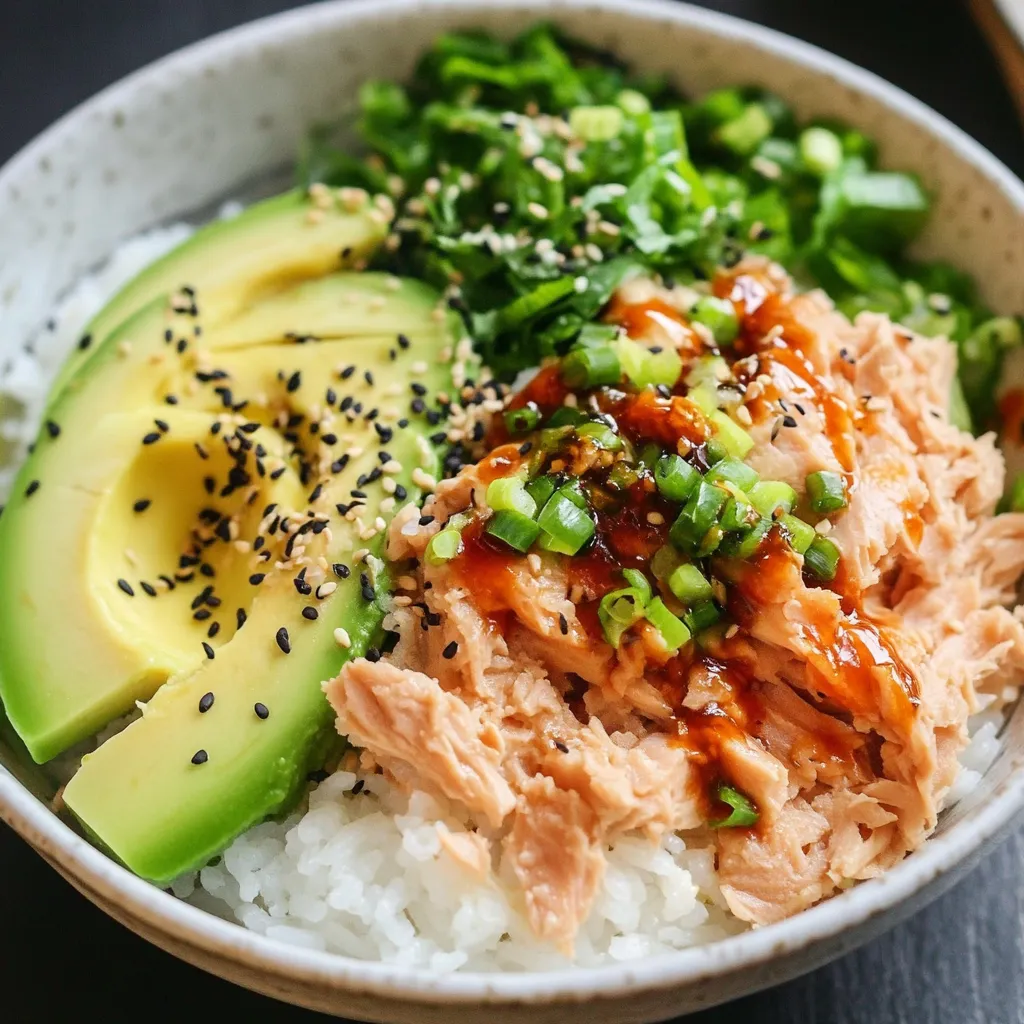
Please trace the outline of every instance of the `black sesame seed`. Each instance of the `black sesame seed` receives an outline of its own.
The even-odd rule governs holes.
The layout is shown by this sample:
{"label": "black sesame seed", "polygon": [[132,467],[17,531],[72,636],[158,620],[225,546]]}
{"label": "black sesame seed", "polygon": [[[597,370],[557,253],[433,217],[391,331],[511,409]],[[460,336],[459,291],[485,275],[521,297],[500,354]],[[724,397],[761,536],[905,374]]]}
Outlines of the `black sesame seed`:
{"label": "black sesame seed", "polygon": [[346,380],[350,378],[354,373],[356,369],[356,365],[349,365],[342,370],[339,375],[341,379]]}
{"label": "black sesame seed", "polygon": [[206,655],[209,660],[213,660],[215,656],[214,650],[210,644],[204,641],[202,642],[202,646]]}
{"label": "black sesame seed", "polygon": [[32,480],[25,489],[25,497],[31,497],[40,487],[40,480]]}
{"label": "black sesame seed", "polygon": [[314,503],[320,498],[323,492],[323,484],[318,484],[310,494],[308,498],[309,503]]}
{"label": "black sesame seed", "polygon": [[363,790],[365,786],[365,780],[359,779],[352,788],[351,792],[353,796],[354,795],[359,795]]}
{"label": "black sesame seed", "polygon": [[202,622],[208,620],[212,614],[209,609],[201,608],[193,613],[193,619],[198,622]]}
{"label": "black sesame seed", "polygon": [[265,578],[265,574],[261,573],[256,573],[249,576],[249,583],[254,586],[257,586],[261,584]]}
{"label": "black sesame seed", "polygon": [[156,589],[146,581],[141,581],[140,584],[141,589],[150,597],[156,597],[157,593]]}
{"label": "black sesame seed", "polygon": [[213,692],[208,692],[201,697],[198,706],[199,713],[206,713],[213,705],[215,701],[215,696]]}
{"label": "black sesame seed", "polygon": [[564,742],[560,741],[554,741],[554,746],[561,752],[567,754],[569,750],[568,746]]}
{"label": "black sesame seed", "polygon": [[532,448],[532,442],[527,441],[520,446],[518,450],[520,455],[524,456],[529,453]]}
{"label": "black sesame seed", "polygon": [[317,609],[313,607],[305,607],[302,611],[302,616],[309,621],[315,621],[319,616]]}
{"label": "black sesame seed", "polygon": [[169,424],[164,421],[160,419],[154,419],[154,423],[161,432],[166,433],[170,430]]}
{"label": "black sesame seed", "polygon": [[797,425],[797,420],[792,416],[787,414],[787,415],[783,417],[783,425],[788,428],[795,428]]}
{"label": "black sesame seed", "polygon": [[136,513],[141,513],[145,511],[150,507],[151,503],[150,499],[138,499],[133,505],[133,511]]}
{"label": "black sesame seed", "polygon": [[374,384],[374,378],[372,373],[370,370],[366,370],[363,375],[365,380],[368,385],[373,386]]}
{"label": "black sesame seed", "polygon": [[205,460],[209,458],[209,455],[202,445],[201,446],[197,441],[194,446],[197,453],[201,459]]}
{"label": "black sesame seed", "polygon": [[375,647],[369,647],[366,651],[364,656],[366,660],[375,663],[380,661],[381,655],[380,651]]}
{"label": "black sesame seed", "polygon": [[404,350],[409,349],[411,343],[408,337],[404,334],[398,334],[397,339],[397,343],[400,348]]}
{"label": "black sesame seed", "polygon": [[52,420],[48,420],[46,423],[46,428],[50,437],[54,439],[60,435],[61,431],[59,424]]}
{"label": "black sesame seed", "polygon": [[293,393],[301,387],[301,371],[295,371],[288,379],[286,386],[286,392]]}
{"label": "black sesame seed", "polygon": [[395,499],[400,502],[406,500],[408,493],[406,488],[402,485],[397,485],[394,494]]}
{"label": "black sesame seed", "polygon": [[351,572],[348,566],[342,563],[335,563],[332,567],[334,574],[342,579],[346,579],[350,577]]}
{"label": "black sesame seed", "polygon": [[275,635],[276,642],[281,651],[286,654],[290,653],[291,649],[290,641],[288,632],[285,627],[281,627],[277,631]]}
{"label": "black sesame seed", "polygon": [[86,333],[78,340],[78,348],[83,351],[89,348],[92,343],[93,339],[92,335],[90,333]]}
{"label": "black sesame seed", "polygon": [[142,445],[150,445],[155,443],[161,439],[162,435],[158,432],[151,432],[142,437]]}
{"label": "black sesame seed", "polygon": [[200,749],[195,752],[191,759],[191,763],[198,766],[204,764],[208,761],[208,754],[206,750]]}
{"label": "black sesame seed", "polygon": [[220,623],[214,620],[211,624],[207,632],[207,635],[210,640],[216,637],[220,630]]}
{"label": "black sesame seed", "polygon": [[135,596],[134,589],[125,579],[121,578],[117,580],[117,585],[127,596],[131,597]]}
{"label": "black sesame seed", "polygon": [[169,394],[164,397],[165,404],[172,406],[177,405],[179,400],[174,394]]}
{"label": "black sesame seed", "polygon": [[387,444],[391,442],[394,434],[393,429],[378,422],[374,422],[374,428],[380,439],[381,443]]}
{"label": "black sesame seed", "polygon": [[420,526],[424,526],[428,525],[433,522],[434,522],[435,518],[433,515],[425,515],[420,517],[418,522]]}
{"label": "black sesame seed", "polygon": [[257,717],[261,720],[266,720],[269,716],[270,713],[268,708],[263,703],[257,702],[254,706],[254,711]]}
{"label": "black sesame seed", "polygon": [[236,628],[241,629],[245,624],[247,620],[247,614],[243,608],[239,608],[236,613]]}
{"label": "black sesame seed", "polygon": [[427,395],[428,390],[426,386],[419,382],[413,382],[410,386],[411,391],[418,397],[423,397]]}
{"label": "black sesame seed", "polygon": [[562,635],[568,635],[568,622],[566,617],[563,613],[559,613],[559,625],[560,631]]}
{"label": "black sesame seed", "polygon": [[442,654],[443,658],[450,660],[454,658],[458,651],[458,643],[453,640],[443,649]]}
{"label": "black sesame seed", "polygon": [[364,600],[368,602],[373,602],[376,598],[375,592],[366,574],[361,574],[360,578],[361,582],[361,594]]}

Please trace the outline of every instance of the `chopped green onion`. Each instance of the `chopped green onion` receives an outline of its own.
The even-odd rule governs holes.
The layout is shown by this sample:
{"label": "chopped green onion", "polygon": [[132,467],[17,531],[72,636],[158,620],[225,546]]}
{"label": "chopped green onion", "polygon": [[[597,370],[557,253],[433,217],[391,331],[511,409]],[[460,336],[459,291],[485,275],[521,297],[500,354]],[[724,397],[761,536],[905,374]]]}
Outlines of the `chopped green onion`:
{"label": "chopped green onion", "polygon": [[722,125],[715,134],[717,141],[735,154],[742,156],[752,153],[764,139],[771,135],[773,125],[771,117],[760,103],[749,103],[740,116]]}
{"label": "chopped green onion", "polygon": [[737,496],[733,495],[726,504],[720,519],[720,526],[727,532],[733,533],[738,532],[744,532],[757,524],[761,517],[747,501]]}
{"label": "chopped green onion", "polygon": [[716,429],[716,438],[725,448],[728,453],[742,460],[752,450],[754,443],[752,437],[743,428],[738,425],[723,411],[717,410],[710,415],[709,419]]}
{"label": "chopped green onion", "polygon": [[576,408],[568,406],[561,406],[550,416],[546,424],[546,429],[551,429],[562,428],[566,426],[576,426],[586,421],[585,415]]}
{"label": "chopped green onion", "polygon": [[706,475],[705,480],[710,483],[718,483],[727,481],[744,491],[749,491],[759,480],[759,474],[752,468],[745,463],[733,457],[727,457],[716,464]]}
{"label": "chopped green onion", "polygon": [[495,479],[488,485],[486,493],[486,502],[493,511],[511,510],[531,518],[535,517],[537,510],[537,501],[529,494],[523,481],[516,476]]}
{"label": "chopped green onion", "polygon": [[686,397],[699,408],[704,415],[709,417],[718,410],[717,390],[714,385],[703,383],[695,387],[691,388]]}
{"label": "chopped green onion", "polygon": [[670,530],[670,539],[680,550],[693,550],[700,547],[706,535],[717,523],[717,517],[729,496],[720,488],[701,481],[689,499]]}
{"label": "chopped green onion", "polygon": [[587,499],[582,483],[577,477],[568,481],[560,486],[558,490],[581,509],[586,510],[588,506]]}
{"label": "chopped green onion", "polygon": [[557,488],[557,482],[555,478],[549,475],[545,475],[536,478],[525,485],[526,492],[533,498],[536,503],[538,508],[543,507]]}
{"label": "chopped green onion", "polygon": [[844,157],[842,140],[833,132],[824,127],[809,127],[802,132],[798,141],[800,155],[807,170],[818,177],[822,177],[838,169]]}
{"label": "chopped green onion", "polygon": [[713,296],[702,296],[691,309],[690,314],[691,320],[702,324],[710,330],[717,344],[722,345],[731,344],[739,334],[739,320],[732,302]]}
{"label": "chopped green onion", "polygon": [[432,565],[439,565],[452,559],[458,555],[462,545],[461,535],[457,529],[445,528],[434,535],[428,543],[425,554],[427,562]]}
{"label": "chopped green onion", "polygon": [[609,451],[619,451],[623,446],[623,440],[606,424],[599,421],[590,421],[578,426],[576,432],[579,437],[589,439],[600,448]]}
{"label": "chopped green onion", "polygon": [[671,387],[678,381],[682,368],[682,361],[677,351],[672,348],[663,348],[657,352],[624,337],[618,340],[616,345],[622,370],[636,388],[663,385]]}
{"label": "chopped green onion", "polygon": [[569,387],[586,389],[618,383],[622,376],[619,358],[614,348],[610,345],[574,349],[564,359],[562,365],[562,378]]}
{"label": "chopped green onion", "polygon": [[649,582],[641,571],[634,569],[623,569],[622,573],[630,587],[643,595],[643,600],[644,604],[651,600],[652,594],[652,589]]}
{"label": "chopped green onion", "polygon": [[606,594],[601,600],[598,610],[598,616],[607,640],[613,647],[618,647],[623,634],[637,622],[645,617],[643,594],[634,588],[624,588]]}
{"label": "chopped green onion", "polygon": [[795,516],[788,514],[781,517],[780,524],[788,539],[791,547],[799,554],[805,554],[817,535],[814,527]]}
{"label": "chopped green onion", "polygon": [[730,557],[745,560],[754,556],[774,524],[772,518],[763,516],[752,528],[745,533],[732,535],[723,546],[723,553]]}
{"label": "chopped green onion", "polygon": [[1024,511],[1024,473],[1019,473],[1014,480],[1008,494],[1008,504],[1009,510],[1016,512]]}
{"label": "chopped green onion", "polygon": [[589,322],[583,325],[574,344],[574,348],[600,347],[616,341],[622,333],[621,327],[611,324]]}
{"label": "chopped green onion", "polygon": [[684,620],[691,632],[695,635],[716,624],[721,617],[721,613],[717,605],[711,600],[704,600],[693,605],[684,615]]}
{"label": "chopped green onion", "polygon": [[808,496],[811,507],[815,512],[825,515],[846,508],[848,504],[844,479],[839,473],[823,470],[808,474],[805,481]]}
{"label": "chopped green onion", "polygon": [[536,428],[540,419],[539,410],[535,407],[528,406],[521,408],[507,410],[504,414],[504,420],[509,433],[513,435],[525,434]]}
{"label": "chopped green onion", "polygon": [[712,585],[694,564],[683,564],[674,570],[668,579],[668,586],[675,597],[688,606],[710,599],[712,595]]}
{"label": "chopped green onion", "polygon": [[719,438],[711,437],[705,444],[705,460],[710,467],[715,465],[730,454],[729,450],[722,442]]}
{"label": "chopped green onion", "polygon": [[552,496],[542,510],[537,521],[542,531],[541,545],[546,549],[573,556],[590,540],[596,529],[595,524],[588,514],[563,492],[559,491]]}
{"label": "chopped green onion", "polygon": [[708,821],[709,827],[716,828],[747,827],[755,825],[759,819],[759,813],[750,799],[735,789],[721,782],[716,788],[714,798],[732,808],[731,812],[726,818]]}
{"label": "chopped green onion", "polygon": [[691,633],[687,625],[671,612],[660,598],[654,598],[646,607],[646,618],[659,634],[669,652],[677,650],[686,644],[691,638]]}
{"label": "chopped green onion", "polygon": [[672,501],[681,503],[687,500],[701,480],[699,471],[679,456],[674,454],[662,456],[656,463],[654,469],[655,483],[661,495]]}
{"label": "chopped green onion", "polygon": [[830,581],[835,578],[841,554],[840,550],[834,542],[823,536],[816,535],[814,539],[803,555],[805,569],[822,580]]}
{"label": "chopped green onion", "polygon": [[605,142],[616,138],[622,130],[624,120],[622,107],[610,106],[582,106],[573,108],[569,113],[570,128],[575,135],[587,142]]}
{"label": "chopped green onion", "polygon": [[640,472],[638,467],[634,467],[625,461],[619,461],[610,470],[606,479],[606,485],[613,490],[621,492],[630,489],[640,478]]}
{"label": "chopped green onion", "polygon": [[486,533],[500,540],[521,553],[527,552],[540,533],[540,528],[532,518],[517,511],[508,509],[503,509],[496,512],[487,524]]}
{"label": "chopped green onion", "polygon": [[630,89],[624,89],[617,94],[616,102],[625,113],[633,117],[638,117],[651,111],[650,102],[644,94],[636,90]]}
{"label": "chopped green onion", "polygon": [[651,571],[658,580],[666,580],[677,567],[683,563],[683,558],[677,550],[670,545],[664,545],[655,552],[650,564]]}
{"label": "chopped green onion", "polygon": [[770,520],[774,519],[777,511],[781,509],[781,514],[791,513],[797,501],[797,493],[789,484],[779,481],[761,481],[749,490],[748,496],[753,507],[762,516]]}
{"label": "chopped green onion", "polygon": [[726,535],[720,524],[716,523],[706,533],[697,547],[694,552],[694,556],[698,558],[704,558],[715,552],[720,546]]}

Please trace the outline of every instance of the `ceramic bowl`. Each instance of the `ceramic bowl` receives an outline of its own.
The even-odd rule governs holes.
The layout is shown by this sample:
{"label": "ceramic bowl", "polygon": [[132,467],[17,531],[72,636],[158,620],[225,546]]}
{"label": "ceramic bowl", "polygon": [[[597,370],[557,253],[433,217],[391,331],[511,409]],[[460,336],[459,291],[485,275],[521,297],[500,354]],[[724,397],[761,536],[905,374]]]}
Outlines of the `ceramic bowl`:
{"label": "ceramic bowl", "polygon": [[[880,141],[885,165],[916,170],[937,196],[936,210],[920,243],[921,254],[948,258],[974,272],[991,307],[1004,312],[1024,310],[1024,186],[995,159],[955,127],[899,90],[831,55],[763,28],[691,7],[654,0],[352,0],[310,7],[236,29],[161,60],[104,92],[57,123],[0,170],[0,312],[4,325],[0,353],[13,350],[44,320],[57,295],[125,238],[147,227],[244,190],[248,181],[287,166],[308,124],[350,109],[358,84],[368,76],[402,76],[441,29],[474,25],[509,34],[538,18],[554,19],[575,35],[613,50],[645,70],[667,71],[682,89],[695,93],[738,81],[762,83],[793,102],[801,116],[826,115],[846,119]],[[577,1003],[594,1024],[659,1020],[775,984],[838,956],[909,915],[964,874],[1007,829],[1024,803],[1024,711],[1018,709],[1006,731],[1005,750],[974,793],[944,816],[934,839],[887,874],[784,922],[703,947],[622,965],[538,974],[436,975],[280,945],[187,905],[133,876],[83,840],[47,807],[53,784],[26,763],[14,741],[0,741],[0,815],[81,892],[137,933],[194,964],[272,996],[344,1016],[394,1022],[561,1022]]]}

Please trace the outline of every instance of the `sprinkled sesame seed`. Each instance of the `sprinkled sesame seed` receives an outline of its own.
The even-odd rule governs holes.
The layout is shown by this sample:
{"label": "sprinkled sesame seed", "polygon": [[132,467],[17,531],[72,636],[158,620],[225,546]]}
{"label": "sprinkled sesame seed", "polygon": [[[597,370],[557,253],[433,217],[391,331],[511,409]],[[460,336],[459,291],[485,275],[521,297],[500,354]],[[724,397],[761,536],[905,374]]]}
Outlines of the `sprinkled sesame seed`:
{"label": "sprinkled sesame seed", "polygon": [[142,589],[149,597],[157,597],[157,590],[152,585],[145,581],[141,581],[140,585]]}
{"label": "sprinkled sesame seed", "polygon": [[220,630],[220,623],[214,620],[211,624],[207,632],[207,638],[212,639],[217,636]]}
{"label": "sprinkled sesame seed", "polygon": [[210,644],[204,641],[202,642],[202,646],[206,655],[209,660],[213,660],[215,658],[215,654],[214,650]]}
{"label": "sprinkled sesame seed", "polygon": [[351,646],[351,641],[348,632],[343,628],[339,627],[334,630],[333,634],[336,643],[340,646],[347,649]]}
{"label": "sprinkled sesame seed", "polygon": [[138,499],[133,505],[133,511],[136,513],[141,513],[145,511],[150,507],[151,503],[150,499]]}
{"label": "sprinkled sesame seed", "polygon": [[161,439],[162,434],[158,432],[149,432],[142,439],[142,444],[147,446],[155,443]]}
{"label": "sprinkled sesame seed", "polygon": [[275,635],[276,642],[281,651],[286,654],[290,653],[291,649],[290,641],[288,631],[285,627],[281,627],[277,631]]}
{"label": "sprinkled sesame seed", "polygon": [[55,439],[60,435],[61,431],[59,424],[52,420],[48,420],[46,423],[46,428],[48,433],[51,438]]}
{"label": "sprinkled sesame seed", "polygon": [[205,714],[213,705],[215,701],[215,696],[213,692],[208,692],[200,698],[198,706],[199,712]]}
{"label": "sprinkled sesame seed", "polygon": [[447,660],[451,660],[455,657],[458,651],[458,642],[453,640],[445,646],[442,652],[442,657]]}
{"label": "sprinkled sesame seed", "polygon": [[131,597],[135,596],[134,588],[123,578],[119,578],[117,581],[117,585],[127,596]]}
{"label": "sprinkled sesame seed", "polygon": [[193,755],[191,759],[191,763],[198,766],[204,764],[208,761],[208,755],[207,751],[203,749],[198,749]]}
{"label": "sprinkled sesame seed", "polygon": [[310,621],[315,621],[319,616],[317,609],[311,606],[304,607],[301,614],[304,618]]}
{"label": "sprinkled sesame seed", "polygon": [[270,713],[268,708],[261,702],[254,703],[254,711],[257,717],[261,720],[266,720],[269,716]]}
{"label": "sprinkled sesame seed", "polygon": [[255,573],[249,576],[249,583],[254,586],[257,586],[261,584],[265,578],[265,573]]}
{"label": "sprinkled sesame seed", "polygon": [[32,480],[27,486],[24,493],[26,498],[31,496],[38,491],[40,484],[40,480]]}
{"label": "sprinkled sesame seed", "polygon": [[566,616],[560,612],[558,616],[559,620],[559,627],[562,635],[568,635],[568,622]]}
{"label": "sprinkled sesame seed", "polygon": [[381,655],[380,651],[375,647],[369,647],[366,651],[364,656],[366,660],[375,663],[380,661]]}

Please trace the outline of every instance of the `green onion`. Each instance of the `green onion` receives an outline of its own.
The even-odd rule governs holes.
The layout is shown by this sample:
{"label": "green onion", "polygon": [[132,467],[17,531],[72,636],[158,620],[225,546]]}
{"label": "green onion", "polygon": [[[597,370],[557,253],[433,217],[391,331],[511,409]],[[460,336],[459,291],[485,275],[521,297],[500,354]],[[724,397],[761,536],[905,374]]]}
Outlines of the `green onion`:
{"label": "green onion", "polygon": [[762,516],[770,520],[774,518],[780,508],[783,515],[792,512],[797,500],[797,493],[790,485],[780,481],[761,481],[749,490],[748,496],[753,507]]}
{"label": "green onion", "polygon": [[727,457],[716,464],[705,476],[705,480],[710,483],[730,482],[743,491],[748,491],[759,482],[759,474],[744,462],[732,457]]}
{"label": "green onion", "polygon": [[546,429],[562,428],[566,426],[576,426],[586,421],[585,415],[575,408],[568,406],[561,406],[550,416],[546,424]]}
{"label": "green onion", "polygon": [[1007,502],[1009,510],[1016,512],[1024,511],[1024,473],[1019,473],[1015,478],[1008,493]]}
{"label": "green onion", "polygon": [[730,807],[732,811],[726,818],[708,821],[709,827],[716,828],[748,827],[756,824],[759,819],[759,813],[750,799],[735,789],[721,782],[716,788],[714,798]]}
{"label": "green onion", "polygon": [[712,383],[703,382],[699,385],[691,388],[687,394],[687,399],[698,407],[705,416],[709,417],[718,411],[717,387]]}
{"label": "green onion", "polygon": [[610,345],[574,349],[562,361],[562,378],[569,387],[587,389],[605,385],[617,384],[622,376],[619,358],[614,348]]}
{"label": "green onion", "polygon": [[581,509],[586,510],[588,506],[587,499],[582,483],[577,477],[561,485],[558,490]]}
{"label": "green onion", "polygon": [[487,524],[486,533],[500,540],[521,553],[527,552],[540,533],[540,527],[532,518],[517,511],[508,509],[503,509],[496,512]]}
{"label": "green onion", "polygon": [[730,451],[722,442],[719,438],[711,437],[705,444],[705,460],[709,466],[713,466],[729,455]]}
{"label": "green onion", "polygon": [[723,411],[717,410],[710,415],[709,419],[716,429],[716,438],[724,447],[728,453],[742,460],[752,450],[754,443],[752,437],[743,428],[738,425]]}
{"label": "green onion", "polygon": [[592,537],[596,529],[595,524],[588,514],[563,492],[559,491],[552,496],[541,511],[537,521],[542,531],[541,546],[548,550],[574,556]]}
{"label": "green onion", "polygon": [[712,595],[712,585],[694,564],[683,564],[674,570],[668,579],[668,586],[675,597],[688,606],[710,599]]}
{"label": "green onion", "polygon": [[799,554],[805,554],[817,535],[814,527],[795,516],[788,514],[781,517],[780,524],[788,539],[791,547]]}
{"label": "green onion", "polygon": [[662,385],[673,387],[678,380],[682,369],[682,361],[677,351],[671,348],[664,348],[658,352],[654,352],[645,346],[626,338],[620,338],[616,345],[622,369],[632,384],[638,388]]}
{"label": "green onion", "polygon": [[696,558],[704,558],[714,553],[720,546],[726,535],[720,524],[716,523],[708,530],[693,553]]}
{"label": "green onion", "polygon": [[716,624],[721,616],[721,612],[713,600],[704,600],[693,605],[684,615],[684,620],[691,632],[695,635]]}
{"label": "green onion", "polygon": [[684,564],[683,559],[679,552],[670,545],[664,545],[655,552],[650,564],[651,571],[658,580],[666,580],[679,565]]}
{"label": "green onion", "polygon": [[535,500],[527,491],[523,480],[516,476],[494,479],[488,486],[486,493],[486,502],[494,512],[505,510],[515,511],[532,518],[537,514],[537,504]]}
{"label": "green onion", "polygon": [[733,533],[744,532],[756,525],[761,518],[748,501],[733,495],[726,504],[720,518],[720,524],[723,530]]}
{"label": "green onion", "polygon": [[681,503],[687,500],[697,486],[701,479],[699,471],[676,454],[670,454],[659,458],[654,467],[654,476],[656,485],[661,495],[672,501]]}
{"label": "green onion", "polygon": [[570,128],[575,135],[587,142],[606,142],[618,137],[624,124],[623,110],[617,106],[582,106],[573,108],[569,113]]}
{"label": "green onion", "polygon": [[545,475],[536,478],[525,485],[526,492],[533,498],[536,503],[538,508],[543,507],[557,488],[557,482],[555,478],[549,475]]}
{"label": "green onion", "polygon": [[644,94],[634,89],[623,89],[616,97],[616,102],[625,113],[633,117],[639,117],[651,111],[650,101]]}
{"label": "green onion", "polygon": [[461,535],[458,530],[451,528],[445,528],[434,535],[428,543],[425,554],[426,560],[432,565],[440,565],[452,559],[458,555],[462,545]]}
{"label": "green onion", "polygon": [[691,320],[702,324],[710,330],[717,344],[722,345],[731,344],[739,334],[739,320],[732,302],[713,296],[701,296],[689,312]]}
{"label": "green onion", "polygon": [[503,414],[506,427],[510,434],[517,435],[528,433],[537,427],[540,419],[540,414],[538,408],[529,406],[521,408],[508,410]]}
{"label": "green onion", "polygon": [[641,571],[634,569],[623,569],[622,573],[630,587],[643,595],[643,603],[646,604],[652,598],[652,589],[650,583]]}
{"label": "green onion", "polygon": [[751,154],[759,144],[771,134],[773,126],[771,118],[761,103],[750,103],[740,116],[722,125],[715,134],[716,140],[734,153],[741,156]]}
{"label": "green onion", "polygon": [[610,489],[620,492],[626,491],[640,479],[640,469],[623,460],[616,463],[609,472],[605,482]]}
{"label": "green onion", "polygon": [[680,550],[694,550],[700,547],[706,535],[717,523],[717,517],[729,496],[721,489],[701,481],[670,530],[670,539]]}
{"label": "green onion", "polygon": [[645,616],[643,595],[640,591],[630,587],[608,593],[601,600],[598,610],[598,615],[607,641],[616,649],[619,645],[622,635]]}
{"label": "green onion", "polygon": [[584,324],[574,344],[574,348],[601,347],[616,341],[622,333],[621,328],[613,324],[597,323],[592,322]]}
{"label": "green onion", "polygon": [[837,545],[826,537],[817,535],[803,555],[805,569],[822,580],[830,581],[835,578],[841,553]]}
{"label": "green onion", "polygon": [[798,141],[800,155],[807,170],[820,178],[839,168],[844,157],[842,140],[833,132],[824,127],[809,127],[802,132]]}
{"label": "green onion", "polygon": [[825,515],[846,508],[848,504],[844,479],[839,473],[823,470],[808,474],[805,481],[808,496],[811,507],[815,512]]}
{"label": "green onion", "polygon": [[686,644],[691,638],[691,633],[687,625],[671,612],[660,598],[654,598],[646,607],[646,618],[659,634],[669,652],[677,650]]}
{"label": "green onion", "polygon": [[723,553],[730,557],[745,560],[754,556],[774,524],[772,518],[763,516],[754,526],[745,533],[733,535],[723,544]]}
{"label": "green onion", "polygon": [[606,424],[599,421],[591,421],[578,426],[576,432],[579,437],[589,439],[600,448],[609,451],[619,451],[623,446],[623,440]]}

